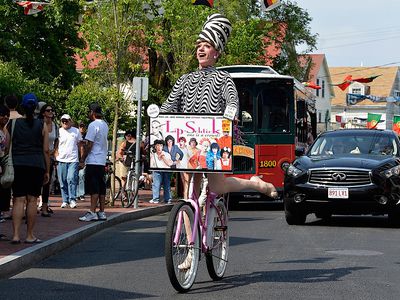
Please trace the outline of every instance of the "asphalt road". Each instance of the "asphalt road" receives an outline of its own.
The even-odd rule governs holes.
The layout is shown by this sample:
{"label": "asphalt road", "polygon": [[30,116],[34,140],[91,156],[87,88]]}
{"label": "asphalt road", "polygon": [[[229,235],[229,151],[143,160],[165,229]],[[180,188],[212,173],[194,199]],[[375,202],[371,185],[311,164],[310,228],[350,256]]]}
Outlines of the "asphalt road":
{"label": "asphalt road", "polygon": [[120,299],[149,298],[178,299],[192,297],[196,299],[318,299],[400,299],[400,264],[399,251],[400,229],[388,228],[385,217],[334,217],[330,223],[324,223],[310,216],[305,226],[290,226],[286,224],[282,210],[268,210],[258,206],[257,210],[239,210],[230,212],[230,258],[226,276],[222,281],[213,282],[209,279],[205,265],[205,259],[201,261],[197,280],[189,294],[178,295],[170,284],[165,267],[164,256],[164,233],[168,214],[124,223],[103,231],[80,243],[7,280],[0,281],[0,299]]}

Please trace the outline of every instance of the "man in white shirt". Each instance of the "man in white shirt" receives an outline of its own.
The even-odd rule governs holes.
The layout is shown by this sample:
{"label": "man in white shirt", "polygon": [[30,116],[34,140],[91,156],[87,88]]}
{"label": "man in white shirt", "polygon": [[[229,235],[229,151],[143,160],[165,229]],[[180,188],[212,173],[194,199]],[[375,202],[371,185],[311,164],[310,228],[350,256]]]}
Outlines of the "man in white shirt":
{"label": "man in white shirt", "polygon": [[61,118],[62,127],[59,130],[59,139],[58,148],[56,152],[56,159],[58,162],[57,169],[63,203],[62,202],[61,208],[65,208],[69,206],[74,209],[77,205],[76,203],[77,193],[79,160],[79,148],[78,146],[82,139],[82,137],[78,129],[72,126],[72,119],[68,114],[64,114]]}
{"label": "man in white shirt", "polygon": [[[107,218],[104,211],[105,205],[106,184],[104,179],[105,175],[105,170],[108,148],[108,125],[102,118],[102,108],[96,103],[89,104],[89,117],[92,122],[89,124],[85,139],[81,149],[82,155],[81,154],[80,167],[83,168],[86,163],[85,180],[85,192],[90,195],[91,201],[91,209],[83,216],[78,219],[81,221],[89,222],[87,221],[106,220]],[[98,201],[100,204],[99,212],[95,213]]]}

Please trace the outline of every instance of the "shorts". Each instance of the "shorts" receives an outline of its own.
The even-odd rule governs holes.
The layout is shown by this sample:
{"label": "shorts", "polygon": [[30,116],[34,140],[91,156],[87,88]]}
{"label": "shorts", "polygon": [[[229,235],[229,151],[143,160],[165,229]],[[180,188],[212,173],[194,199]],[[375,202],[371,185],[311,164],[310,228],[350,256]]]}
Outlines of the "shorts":
{"label": "shorts", "polygon": [[86,165],[85,178],[85,192],[90,195],[98,194],[101,195],[105,195],[106,193],[105,172],[105,166],[99,165]]}
{"label": "shorts", "polygon": [[23,197],[28,195],[36,197],[40,197],[43,184],[45,171],[44,169],[36,167],[22,166],[14,166],[14,181],[12,185],[12,191],[13,197]]}

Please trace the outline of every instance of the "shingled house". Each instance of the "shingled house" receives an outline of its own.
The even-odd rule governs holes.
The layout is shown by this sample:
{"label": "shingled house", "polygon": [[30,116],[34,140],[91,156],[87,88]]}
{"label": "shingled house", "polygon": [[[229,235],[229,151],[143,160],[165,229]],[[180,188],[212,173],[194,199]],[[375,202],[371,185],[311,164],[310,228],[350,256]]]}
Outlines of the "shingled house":
{"label": "shingled house", "polygon": [[[400,109],[398,102],[394,102],[394,97],[400,97],[400,88],[399,67],[331,67],[329,68],[333,84],[338,84],[343,83],[345,78],[350,74],[353,78],[365,78],[380,75],[371,82],[367,83],[353,82],[343,91],[339,87],[334,86],[335,95],[331,103],[332,108],[331,112],[332,128],[340,128],[340,123],[335,121],[338,115],[338,120],[342,120],[344,126],[348,128],[355,127],[365,127],[368,113],[375,113],[382,114],[382,122],[378,124],[378,129],[392,129],[393,115],[400,115]],[[366,99],[359,101],[346,101],[348,94],[353,94],[366,95],[374,100]]]}

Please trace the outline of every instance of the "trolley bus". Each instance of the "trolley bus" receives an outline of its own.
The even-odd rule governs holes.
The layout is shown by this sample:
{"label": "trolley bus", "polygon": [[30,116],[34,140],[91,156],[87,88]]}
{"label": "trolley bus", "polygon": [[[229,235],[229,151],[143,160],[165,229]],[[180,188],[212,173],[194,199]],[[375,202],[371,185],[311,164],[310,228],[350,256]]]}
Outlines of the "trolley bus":
{"label": "trolley bus", "polygon": [[[295,160],[296,147],[307,147],[307,139],[311,136],[315,137],[316,131],[315,97],[299,82],[294,77],[279,74],[269,66],[237,65],[217,68],[229,72],[233,79],[239,94],[240,106],[238,127],[240,134],[234,138],[233,155],[233,164],[234,172],[233,176],[247,179],[254,175],[262,175],[262,179],[273,184],[281,195],[283,188],[284,171],[281,167]],[[230,193],[234,201],[273,200],[254,191],[246,191],[238,193]]]}

